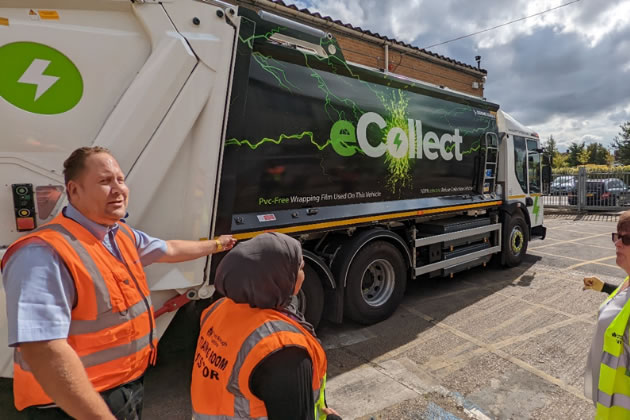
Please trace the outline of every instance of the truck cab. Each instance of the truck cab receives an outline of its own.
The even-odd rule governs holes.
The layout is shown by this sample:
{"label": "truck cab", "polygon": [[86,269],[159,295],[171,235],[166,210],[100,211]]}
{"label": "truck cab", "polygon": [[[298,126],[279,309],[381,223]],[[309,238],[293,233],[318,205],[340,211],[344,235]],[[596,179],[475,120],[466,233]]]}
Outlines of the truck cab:
{"label": "truck cab", "polygon": [[526,252],[526,246],[523,242],[524,235],[530,237],[540,237],[544,239],[547,230],[543,227],[544,211],[542,196],[544,183],[549,183],[548,175],[543,171],[542,148],[539,135],[519,122],[506,112],[499,110],[497,114],[497,123],[499,134],[499,155],[504,157],[499,163],[497,183],[497,193],[504,201],[508,214],[515,214],[519,209],[526,222],[527,228],[517,223],[510,230],[507,239],[513,252]]}

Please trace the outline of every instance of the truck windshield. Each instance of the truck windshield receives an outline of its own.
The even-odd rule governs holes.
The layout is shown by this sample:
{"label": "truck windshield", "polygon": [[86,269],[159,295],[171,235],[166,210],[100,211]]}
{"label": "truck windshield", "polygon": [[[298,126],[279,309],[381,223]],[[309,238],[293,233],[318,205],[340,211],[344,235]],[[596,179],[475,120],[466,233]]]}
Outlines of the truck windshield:
{"label": "truck windshield", "polygon": [[541,158],[540,154],[537,150],[538,148],[538,144],[536,140],[531,140],[527,139],[528,155],[528,164],[529,186],[529,193],[541,193]]}
{"label": "truck windshield", "polygon": [[514,156],[516,176],[523,191],[527,194],[528,190],[527,179],[527,151],[526,142],[525,138],[518,136],[514,136]]}

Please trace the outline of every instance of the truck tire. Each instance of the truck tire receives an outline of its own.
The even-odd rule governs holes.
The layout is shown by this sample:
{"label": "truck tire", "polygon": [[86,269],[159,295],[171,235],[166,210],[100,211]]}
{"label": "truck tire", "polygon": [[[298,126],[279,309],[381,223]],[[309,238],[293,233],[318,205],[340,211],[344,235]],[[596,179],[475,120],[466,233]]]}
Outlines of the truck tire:
{"label": "truck tire", "polygon": [[359,323],[368,325],[384,320],[392,314],[401,302],[406,288],[407,272],[404,258],[395,246],[385,241],[375,241],[365,246],[355,257],[349,268],[345,293],[345,312],[349,318]]}
{"label": "truck tire", "polygon": [[504,265],[508,267],[514,267],[519,265],[522,261],[526,253],[528,245],[528,238],[527,225],[524,219],[519,213],[508,218],[503,236],[503,243]]}
{"label": "truck tire", "polygon": [[304,269],[305,279],[301,289],[296,296],[298,310],[303,314],[307,322],[309,322],[316,329],[322,317],[324,302],[324,292],[320,277],[316,271],[306,262]]}

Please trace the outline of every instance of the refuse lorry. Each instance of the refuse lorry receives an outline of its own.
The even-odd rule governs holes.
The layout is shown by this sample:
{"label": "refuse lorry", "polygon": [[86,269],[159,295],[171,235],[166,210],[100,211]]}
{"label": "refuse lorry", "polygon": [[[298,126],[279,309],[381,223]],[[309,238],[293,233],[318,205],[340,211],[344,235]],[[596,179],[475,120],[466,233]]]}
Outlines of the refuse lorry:
{"label": "refuse lorry", "polygon": [[[306,281],[295,302],[315,326],[323,318],[339,323],[345,317],[367,325],[385,319],[399,306],[408,280],[448,276],[487,263],[493,256],[505,266],[516,266],[524,259],[530,239],[545,236],[541,190],[550,174],[542,168],[539,136],[483,99],[350,63],[332,34],[281,17],[212,0],[130,1],[94,0],[87,2],[52,0],[45,3],[20,0],[4,0],[0,14],[0,256],[15,239],[52,219],[67,204],[62,173],[64,159],[76,148],[93,144],[109,148],[125,173],[131,193],[127,222],[157,238],[206,239],[230,233],[242,241],[268,231],[284,232],[300,240],[304,250]],[[214,293],[213,276],[220,256],[173,265],[154,264],[146,268],[160,337],[182,304],[209,302]],[[11,353],[7,345],[4,291],[0,311],[0,375],[11,376]]]}

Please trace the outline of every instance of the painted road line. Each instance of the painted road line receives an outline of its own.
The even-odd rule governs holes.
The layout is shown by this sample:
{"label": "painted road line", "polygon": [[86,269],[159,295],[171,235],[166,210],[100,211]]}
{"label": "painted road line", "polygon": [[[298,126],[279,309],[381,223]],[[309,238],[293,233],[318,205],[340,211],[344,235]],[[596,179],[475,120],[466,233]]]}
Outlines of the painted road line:
{"label": "painted road line", "polygon": [[493,345],[487,343],[457,329],[434,319],[430,316],[423,313],[407,305],[400,306],[411,313],[421,317],[431,323],[475,344],[480,347],[486,348],[490,352],[520,367],[544,380],[553,384],[583,400],[588,401],[583,395],[583,391],[565,383],[565,382],[511,355],[497,348]]}
{"label": "painted road line", "polygon": [[365,364],[359,367],[334,377],[327,381],[327,401],[329,405],[337,410],[342,418],[352,419],[377,412],[404,401],[419,397],[418,392],[398,382],[383,372],[383,368],[373,366],[369,364]]}
{"label": "painted road line", "polygon": [[[505,340],[494,343],[493,346],[497,349],[502,349],[511,345],[520,343],[550,332],[554,330],[570,325],[576,322],[581,322],[594,325],[596,324],[592,320],[593,316],[590,314],[584,314],[579,317],[568,319],[534,330],[522,335],[509,338]],[[446,374],[454,372],[466,366],[470,361],[476,357],[490,352],[488,349],[480,347],[469,353],[447,359],[439,363],[435,363],[431,365],[425,364],[421,367],[429,370],[432,374],[440,370],[446,370]]]}
{"label": "painted road line", "polygon": [[556,245],[560,244],[573,243],[592,238],[606,236],[610,236],[610,233],[607,233],[603,234],[598,234],[576,239],[557,242],[552,244],[548,244],[535,247],[528,248],[534,250]]}
{"label": "painted road line", "polygon": [[[542,251],[534,250],[530,250],[534,253],[536,253],[540,254],[557,258],[562,258],[577,261],[584,262],[584,260],[567,256],[554,254]],[[620,268],[616,265],[613,265],[599,262],[594,262],[593,264],[616,268]],[[529,253],[530,249],[528,249]]]}
{"label": "painted road line", "polygon": [[[612,250],[614,249],[610,246],[604,246],[592,244],[581,244],[579,245],[595,248],[608,250]],[[552,241],[552,244],[555,245],[560,243],[564,240],[547,237],[546,237],[544,241],[546,242],[548,241]],[[529,248],[532,249],[536,249],[536,247],[532,247],[534,248]]]}
{"label": "painted road line", "polygon": [[340,332],[330,331],[328,337],[325,330],[322,333],[322,345],[325,350],[327,350],[345,347],[366,341],[378,337],[366,327],[362,329],[352,330]]}
{"label": "painted road line", "polygon": [[[470,418],[477,420],[488,420],[489,418],[480,407],[468,400],[458,392],[453,392],[436,383],[435,379],[419,368],[417,364],[405,357],[395,360],[388,360],[379,364],[367,361],[360,367],[331,379],[327,388],[330,392],[329,400],[331,407],[338,407],[343,409],[344,413],[337,409],[344,418],[356,418],[384,410],[408,400],[417,398],[430,393],[436,393],[446,398],[454,400],[455,404],[463,408]],[[424,419],[438,419],[461,420],[460,418],[443,409],[433,402],[428,403],[436,406],[425,411]],[[345,351],[355,357],[363,358],[353,352]],[[375,382],[380,384],[381,388],[375,390]],[[348,405],[349,402],[355,406]]]}
{"label": "painted road line", "polygon": [[[562,311],[558,309],[534,302],[529,301],[517,296],[507,294],[499,290],[495,290],[490,287],[486,286],[479,286],[493,291],[496,294],[502,296],[507,300],[511,299],[516,300],[520,302],[525,303],[529,306],[533,306],[539,308],[547,310],[554,313],[559,314],[568,318],[575,319],[580,317],[570,313]],[[513,284],[517,284],[523,276],[532,275],[525,273],[513,280]],[[554,283],[562,280],[562,278],[558,278]],[[470,283],[463,279],[462,283]]]}
{"label": "painted road line", "polygon": [[567,267],[566,270],[571,270],[584,265],[598,263],[602,261],[609,260],[615,258],[616,260],[616,254],[612,256],[606,257],[580,263]]}

